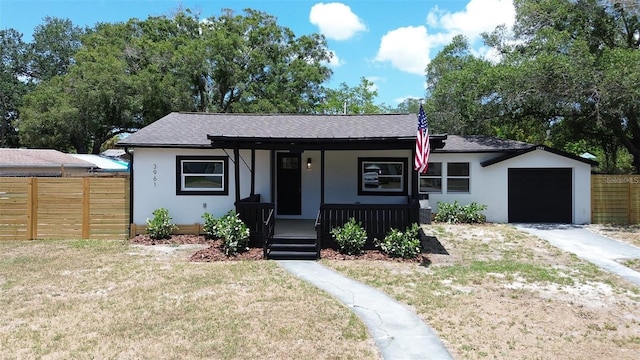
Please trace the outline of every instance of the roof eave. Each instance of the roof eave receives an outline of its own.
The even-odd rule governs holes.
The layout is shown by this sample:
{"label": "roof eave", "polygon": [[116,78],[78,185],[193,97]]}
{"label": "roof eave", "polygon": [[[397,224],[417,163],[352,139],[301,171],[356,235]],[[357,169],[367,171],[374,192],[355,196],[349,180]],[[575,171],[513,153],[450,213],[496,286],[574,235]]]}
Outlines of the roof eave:
{"label": "roof eave", "polygon": [[212,146],[209,144],[177,144],[155,143],[122,143],[120,142],[114,145],[117,147],[124,148],[209,148]]}
{"label": "roof eave", "polygon": [[561,156],[569,158],[576,161],[582,162],[588,164],[592,166],[597,166],[598,162],[580,157],[563,151],[548,147],[542,144],[538,144],[530,147],[513,152],[510,152],[501,156],[481,162],[480,165],[484,167],[490,166],[503,161],[537,150],[541,150],[545,151]]}

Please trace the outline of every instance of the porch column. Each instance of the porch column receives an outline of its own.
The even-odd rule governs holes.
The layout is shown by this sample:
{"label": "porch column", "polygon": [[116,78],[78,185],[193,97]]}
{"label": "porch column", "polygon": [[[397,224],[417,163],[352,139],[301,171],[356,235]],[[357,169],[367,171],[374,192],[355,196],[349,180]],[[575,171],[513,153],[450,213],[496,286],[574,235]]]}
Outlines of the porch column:
{"label": "porch column", "polygon": [[412,176],[411,183],[411,191],[412,197],[414,200],[418,200],[419,192],[418,181],[419,183],[419,176],[418,171],[414,169],[413,163],[415,160],[416,153],[416,149],[414,145],[412,148],[412,153],[410,165],[411,172]]}
{"label": "porch column", "polygon": [[251,150],[251,187],[250,194],[251,196],[255,195],[255,150],[253,147]]}
{"label": "porch column", "polygon": [[320,188],[321,196],[321,204],[325,204],[325,151],[323,148],[321,151],[321,161],[320,159],[321,167],[321,190]]}
{"label": "porch column", "polygon": [[236,203],[240,201],[240,179],[239,150],[238,143],[234,148],[234,160],[235,182],[235,199]]}

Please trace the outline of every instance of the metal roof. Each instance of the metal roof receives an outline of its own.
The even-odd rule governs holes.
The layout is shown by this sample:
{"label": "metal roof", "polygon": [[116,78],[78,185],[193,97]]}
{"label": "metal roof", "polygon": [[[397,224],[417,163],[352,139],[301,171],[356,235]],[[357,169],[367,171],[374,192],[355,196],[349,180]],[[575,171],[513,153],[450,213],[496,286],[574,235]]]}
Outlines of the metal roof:
{"label": "metal roof", "polygon": [[73,157],[86,161],[93,164],[98,168],[103,171],[110,172],[128,172],[128,164],[124,162],[111,159],[103,156],[90,154],[72,154]]}

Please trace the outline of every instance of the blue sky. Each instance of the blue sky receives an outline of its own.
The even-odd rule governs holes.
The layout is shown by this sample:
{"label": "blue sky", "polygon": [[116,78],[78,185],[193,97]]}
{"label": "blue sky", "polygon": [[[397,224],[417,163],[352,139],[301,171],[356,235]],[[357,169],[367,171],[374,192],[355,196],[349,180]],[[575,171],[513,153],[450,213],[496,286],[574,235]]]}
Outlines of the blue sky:
{"label": "blue sky", "polygon": [[277,17],[278,24],[291,28],[297,36],[320,32],[327,37],[329,50],[335,55],[332,64],[333,76],[326,86],[336,88],[343,82],[352,87],[358,85],[361,76],[371,80],[379,94],[376,102],[394,106],[407,97],[422,98],[425,93],[425,81],[424,70],[432,57],[457,34],[463,34],[471,40],[475,52],[481,56],[492,57],[491,49],[484,48],[479,38],[481,32],[490,31],[500,24],[513,25],[515,13],[511,0],[363,0],[326,2],[302,0],[255,0],[251,1],[183,0],[0,0],[0,29],[13,28],[24,34],[24,41],[30,41],[34,29],[47,16],[70,19],[77,26],[92,26],[99,22],[124,22],[131,18],[145,19],[149,16],[169,15],[180,7],[197,11],[202,19],[212,16],[219,16],[222,8],[230,8],[240,13],[245,8],[260,10]]}

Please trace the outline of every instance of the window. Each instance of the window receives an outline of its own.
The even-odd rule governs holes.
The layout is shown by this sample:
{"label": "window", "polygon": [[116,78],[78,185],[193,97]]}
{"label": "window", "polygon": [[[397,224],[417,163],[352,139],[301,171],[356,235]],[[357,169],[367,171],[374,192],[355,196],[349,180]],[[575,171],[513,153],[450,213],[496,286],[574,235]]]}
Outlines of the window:
{"label": "window", "polygon": [[228,157],[204,156],[176,156],[176,195],[228,195]]}
{"label": "window", "polygon": [[470,181],[469,163],[447,163],[447,193],[467,193],[471,190],[469,185]]}
{"label": "window", "polygon": [[407,159],[403,158],[358,158],[359,169],[358,184],[358,195],[407,195],[407,184],[408,180],[406,175],[407,163]]}
{"label": "window", "polygon": [[427,173],[425,174],[419,174],[419,193],[442,193],[442,163],[436,162],[438,163],[429,163]]}

